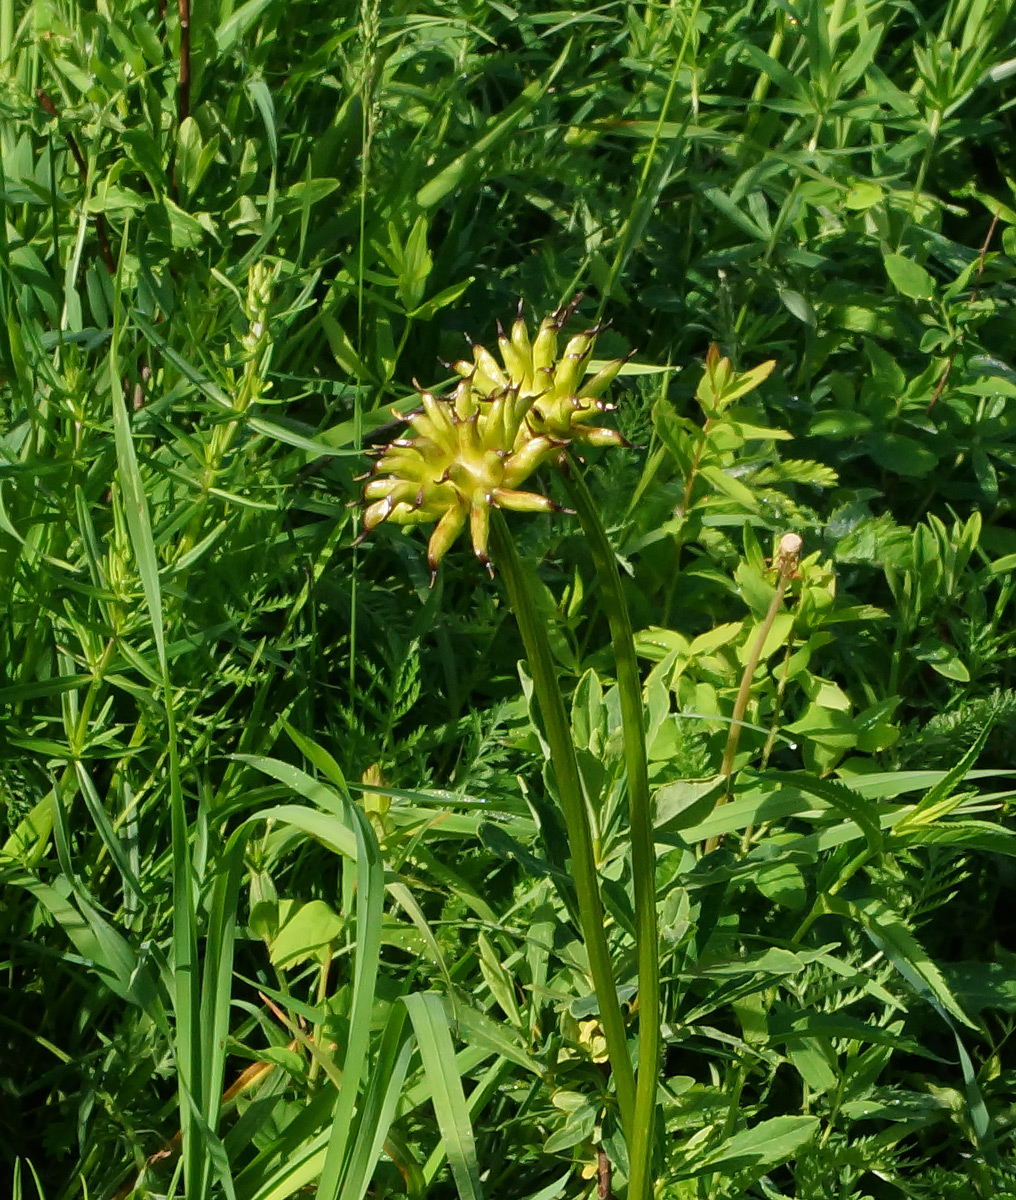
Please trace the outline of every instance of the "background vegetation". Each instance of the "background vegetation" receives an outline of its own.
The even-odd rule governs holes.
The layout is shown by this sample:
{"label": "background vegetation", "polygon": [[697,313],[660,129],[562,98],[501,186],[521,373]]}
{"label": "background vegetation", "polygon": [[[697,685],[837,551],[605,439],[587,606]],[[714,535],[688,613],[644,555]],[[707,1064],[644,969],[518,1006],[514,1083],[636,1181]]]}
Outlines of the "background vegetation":
{"label": "background vegetation", "polygon": [[[619,559],[641,658],[657,839],[664,1052],[656,1172],[659,1197],[912,1200],[1016,1195],[1012,819],[1016,426],[1015,14],[1011,0],[706,0],[568,8],[478,0],[392,3],[0,0],[0,785],[5,821],[0,852],[0,1186],[15,1197],[488,1197],[529,1200],[626,1193],[627,1162],[563,849],[560,817],[518,635],[500,593],[464,547],[449,554],[431,591],[421,536],[383,527],[356,548],[359,450],[416,403],[413,383],[444,385],[468,335],[489,344],[520,298],[536,318],[584,290],[573,329],[609,318],[597,352],[666,370],[626,373],[613,389],[632,450],[590,451],[585,474]],[[625,788],[609,632],[587,546],[574,519],[511,519],[568,696],[625,1012],[637,1013]],[[767,561],[784,532],[801,535],[804,558],[754,669],[730,800],[718,775],[743,672],[777,584]],[[775,359],[773,374],[720,415],[695,399],[711,342],[742,371]]]}

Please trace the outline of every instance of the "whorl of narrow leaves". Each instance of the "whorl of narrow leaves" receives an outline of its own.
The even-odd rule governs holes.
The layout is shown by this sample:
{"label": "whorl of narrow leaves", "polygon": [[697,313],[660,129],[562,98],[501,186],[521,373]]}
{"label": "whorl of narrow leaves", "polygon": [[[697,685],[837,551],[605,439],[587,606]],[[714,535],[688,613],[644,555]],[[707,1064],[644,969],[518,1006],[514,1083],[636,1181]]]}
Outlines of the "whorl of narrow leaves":
{"label": "whorl of narrow leaves", "polygon": [[487,547],[491,507],[534,513],[560,509],[547,495],[519,489],[541,464],[558,460],[564,448],[574,442],[598,446],[627,444],[617,431],[591,424],[593,418],[614,408],[599,398],[621,369],[624,360],[614,360],[585,382],[599,326],[571,338],[560,355],[557,337],[579,300],[545,318],[531,340],[520,305],[509,337],[498,323],[500,360],[482,345],[472,345],[474,359],[453,364],[461,379],[452,395],[444,399],[420,388],[421,408],[406,418],[415,436],[399,438],[382,448],[364,486],[364,536],[384,521],[404,525],[436,523],[427,548],[433,581],[441,560],[468,523],[474,554],[491,571]]}

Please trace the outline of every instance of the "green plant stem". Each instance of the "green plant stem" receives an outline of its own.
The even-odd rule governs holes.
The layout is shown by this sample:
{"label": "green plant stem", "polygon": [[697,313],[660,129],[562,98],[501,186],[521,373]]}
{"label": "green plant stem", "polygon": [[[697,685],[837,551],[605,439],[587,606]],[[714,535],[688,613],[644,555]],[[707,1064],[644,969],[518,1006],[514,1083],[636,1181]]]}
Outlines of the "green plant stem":
{"label": "green plant stem", "polygon": [[638,969],[638,1007],[639,1037],[635,1105],[634,1144],[629,1140],[629,1200],[643,1200],[651,1195],[655,1110],[661,1055],[660,1023],[661,1015],[659,956],[655,878],[656,859],[646,753],[643,700],[631,622],[614,553],[589,490],[573,463],[565,476],[569,495],[577,512],[597,570],[603,606],[609,621],[621,706],[622,728],[627,772]]}
{"label": "green plant stem", "polygon": [[[734,763],[755,672],[758,666],[764,646],[777,615],[781,609],[787,588],[797,569],[800,554],[783,551],[781,542],[781,552],[777,555],[778,581],[774,595],[753,643],[745,665],[736,699],[720,769],[720,775],[725,781],[725,788],[717,803],[717,809],[730,799]],[[708,838],[705,844],[705,853],[709,853],[718,848],[720,841],[718,835]],[[786,535],[795,540],[799,551],[800,540],[794,535]]]}
{"label": "green plant stem", "polygon": [[569,840],[582,935],[585,942],[618,1101],[622,1129],[629,1146],[634,1143],[635,1081],[607,941],[591,834],[571,733],[546,631],[531,594],[522,567],[503,516],[495,510],[491,524],[491,549],[523,640],[544,725]]}
{"label": "green plant stem", "polygon": [[781,577],[762,624],[759,629],[744,669],[735,703],[720,770],[720,775],[728,782],[724,799],[729,797],[734,762],[754,675],[761,657],[762,651],[776,617],[781,609],[788,582],[786,578]]}
{"label": "green plant stem", "polygon": [[681,515],[681,525],[673,540],[674,544],[673,551],[674,565],[670,582],[665,592],[663,625],[669,627],[673,599],[680,574],[682,557],[693,492],[703,453],[707,445],[713,420],[711,416],[707,416],[700,434],[684,486],[680,511]]}

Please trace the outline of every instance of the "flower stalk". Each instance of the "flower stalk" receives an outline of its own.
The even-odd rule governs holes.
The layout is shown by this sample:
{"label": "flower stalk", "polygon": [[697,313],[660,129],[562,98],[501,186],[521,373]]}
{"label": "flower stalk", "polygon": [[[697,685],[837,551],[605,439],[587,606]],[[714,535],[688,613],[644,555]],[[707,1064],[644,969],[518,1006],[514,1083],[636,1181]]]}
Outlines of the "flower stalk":
{"label": "flower stalk", "polygon": [[592,554],[611,633],[621,707],[622,729],[627,777],[635,916],[638,985],[638,1053],[633,1138],[629,1138],[629,1200],[640,1200],[651,1195],[656,1100],[661,1060],[661,998],[655,877],[656,859],[648,774],[642,690],[631,623],[614,553],[593,500],[581,475],[573,469],[566,472],[567,486]]}
{"label": "flower stalk", "polygon": [[[781,611],[786,591],[791,581],[798,573],[802,543],[801,537],[794,533],[786,533],[780,540],[773,563],[778,577],[774,594],[762,623],[758,630],[743,671],[733,711],[719,774],[725,781],[725,789],[716,804],[717,809],[731,798],[733,768],[754,677],[765,644],[777,615]],[[714,835],[705,842],[705,854],[719,848],[720,838]]]}
{"label": "flower stalk", "polygon": [[630,1148],[635,1134],[635,1082],[607,939],[591,832],[571,732],[544,622],[537,610],[515,547],[503,516],[496,514],[492,526],[494,556],[523,640],[544,727],[569,840],[581,931],[586,948],[618,1102],[621,1127]]}
{"label": "flower stalk", "polygon": [[[615,359],[594,372],[589,365],[600,325],[570,338],[560,354],[557,339],[578,301],[544,319],[531,338],[520,308],[509,334],[498,324],[499,358],[482,346],[472,345],[472,358],[452,364],[460,379],[451,397],[442,398],[418,387],[421,408],[407,418],[413,435],[400,438],[379,450],[364,487],[364,536],[383,522],[401,525],[434,524],[427,548],[433,584],[441,559],[467,527],[475,555],[491,573],[496,562],[523,640],[567,830],[580,929],[585,944],[629,1159],[628,1200],[649,1200],[652,1190],[652,1163],[660,1056],[660,989],[655,886],[655,853],[646,757],[642,693],[631,626],[614,554],[591,497],[567,452],[572,445],[626,445],[619,432],[593,423],[614,407],[600,398],[625,362]],[[548,497],[522,488],[531,475],[544,464],[560,467],[592,552],[615,651],[628,785],[638,970],[638,1071],[633,1066],[611,958],[591,826],[565,705],[545,627],[500,509],[528,512],[564,511]]]}

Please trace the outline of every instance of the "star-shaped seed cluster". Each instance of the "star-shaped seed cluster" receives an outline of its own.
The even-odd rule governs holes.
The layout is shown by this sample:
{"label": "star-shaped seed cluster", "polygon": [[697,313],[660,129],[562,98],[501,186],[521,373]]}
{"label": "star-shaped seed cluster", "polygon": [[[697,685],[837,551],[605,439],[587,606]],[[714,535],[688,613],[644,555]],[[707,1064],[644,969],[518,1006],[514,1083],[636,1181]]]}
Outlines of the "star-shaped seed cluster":
{"label": "star-shaped seed cluster", "polygon": [[414,436],[400,437],[379,450],[364,487],[364,536],[384,521],[405,525],[436,523],[427,548],[433,583],[440,561],[468,523],[474,554],[491,571],[487,548],[491,508],[544,513],[560,509],[548,496],[521,487],[540,465],[560,460],[566,447],[573,443],[596,446],[627,445],[617,430],[592,424],[594,418],[614,408],[600,398],[626,361],[614,360],[585,380],[599,326],[572,337],[558,355],[559,334],[581,297],[544,319],[531,339],[520,305],[509,336],[498,323],[500,361],[482,345],[472,345],[472,360],[453,364],[460,381],[450,397],[441,397],[419,388],[421,407],[406,418]]}

